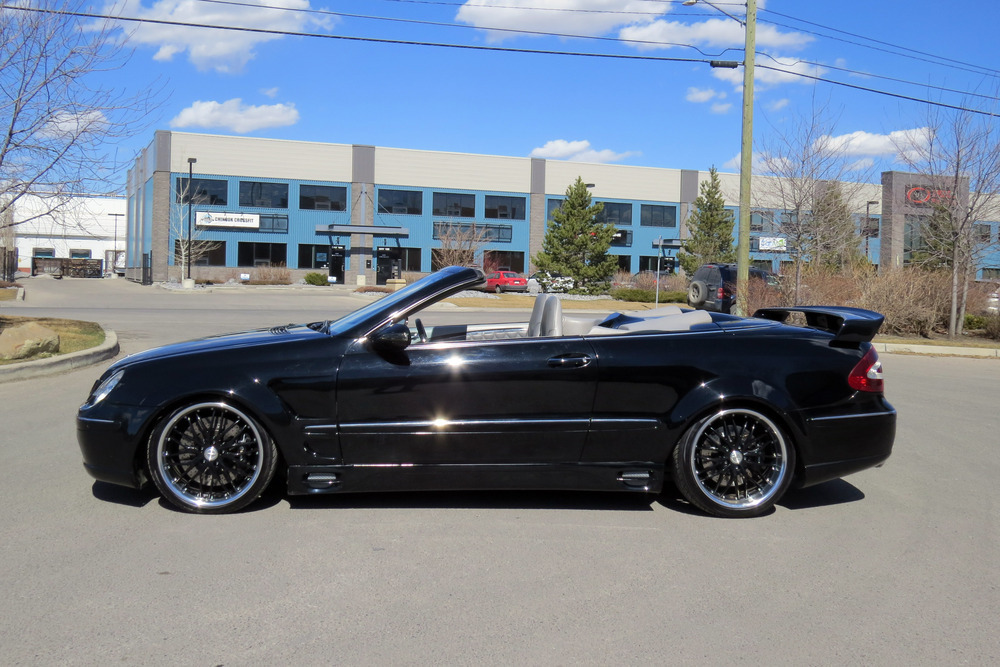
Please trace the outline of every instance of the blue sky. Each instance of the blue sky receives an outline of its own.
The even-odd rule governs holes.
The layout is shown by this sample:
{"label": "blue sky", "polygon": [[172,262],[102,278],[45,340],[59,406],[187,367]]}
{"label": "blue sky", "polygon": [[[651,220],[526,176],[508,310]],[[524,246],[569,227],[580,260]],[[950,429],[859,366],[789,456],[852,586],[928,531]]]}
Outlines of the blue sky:
{"label": "blue sky", "polygon": [[[500,52],[127,23],[133,56],[116,81],[128,91],[162,84],[166,101],[147,122],[156,129],[517,156],[530,156],[658,167],[737,171],[741,123],[742,69],[712,69],[707,63]],[[199,0],[126,0],[114,6],[121,16],[330,35],[522,49],[667,58],[742,60],[743,26],[717,9],[742,18],[746,4],[721,0],[686,7],[678,0],[439,0],[238,0],[228,3]],[[1000,22],[1000,1],[758,0],[757,64],[907,96],[990,111],[1000,108],[1000,63],[995,26]],[[928,105],[814,80],[759,67],[755,79],[755,140],[765,143],[820,108],[845,152],[876,173],[895,164],[898,142],[928,124]],[[121,149],[132,150],[151,141],[151,131]],[[378,20],[349,14],[409,20]]]}

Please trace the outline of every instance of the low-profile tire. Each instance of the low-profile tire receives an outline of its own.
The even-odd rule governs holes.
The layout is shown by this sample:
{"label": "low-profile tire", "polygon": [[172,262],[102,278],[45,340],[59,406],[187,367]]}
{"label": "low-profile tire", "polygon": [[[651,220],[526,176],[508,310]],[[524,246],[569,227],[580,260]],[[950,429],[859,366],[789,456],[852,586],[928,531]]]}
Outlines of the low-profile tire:
{"label": "low-profile tire", "polygon": [[182,406],[162,419],[152,433],[147,446],[147,463],[152,480],[165,499],[185,511],[204,514],[217,514],[233,512],[246,507],[261,495],[273,478],[278,458],[275,446],[261,424],[241,410],[225,402],[199,402]]}
{"label": "low-profile tire", "polygon": [[691,426],[674,449],[672,460],[673,477],[678,489],[691,504],[712,515],[735,518],[759,516],[769,511],[787,490],[792,480],[795,464],[795,452],[792,444],[773,420],[757,411],[746,408],[732,408],[713,413]]}
{"label": "low-profile tire", "polygon": [[707,284],[703,281],[694,281],[690,284],[688,292],[688,302],[690,306],[699,307],[704,305],[707,299],[708,291]]}

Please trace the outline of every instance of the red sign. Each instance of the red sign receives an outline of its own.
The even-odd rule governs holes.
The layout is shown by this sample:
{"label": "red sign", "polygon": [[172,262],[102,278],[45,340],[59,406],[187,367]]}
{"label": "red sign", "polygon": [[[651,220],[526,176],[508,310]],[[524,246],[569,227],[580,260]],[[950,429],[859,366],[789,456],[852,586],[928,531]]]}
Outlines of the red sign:
{"label": "red sign", "polygon": [[936,204],[945,204],[950,202],[953,198],[953,192],[949,190],[936,189],[929,186],[907,186],[906,193],[906,198],[909,203],[918,206],[928,206]]}

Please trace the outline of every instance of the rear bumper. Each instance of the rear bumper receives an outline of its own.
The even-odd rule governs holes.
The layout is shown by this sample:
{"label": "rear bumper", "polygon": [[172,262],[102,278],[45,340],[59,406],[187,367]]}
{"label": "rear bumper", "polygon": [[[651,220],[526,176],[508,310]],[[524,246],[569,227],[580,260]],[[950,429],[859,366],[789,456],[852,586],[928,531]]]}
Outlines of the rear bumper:
{"label": "rear bumper", "polygon": [[797,479],[797,486],[805,487],[841,477],[883,464],[891,455],[896,429],[896,411],[883,399],[883,409],[859,414],[812,418],[809,422],[809,451],[804,453],[802,466]]}

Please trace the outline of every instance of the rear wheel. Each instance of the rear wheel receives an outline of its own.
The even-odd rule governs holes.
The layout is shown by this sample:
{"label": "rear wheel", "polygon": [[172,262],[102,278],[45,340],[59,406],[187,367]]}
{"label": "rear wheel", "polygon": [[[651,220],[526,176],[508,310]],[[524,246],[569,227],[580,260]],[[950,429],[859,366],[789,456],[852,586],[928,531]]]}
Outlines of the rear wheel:
{"label": "rear wheel", "polygon": [[223,402],[202,402],[183,406],[162,420],[153,433],[148,443],[147,460],[152,479],[164,498],[183,510],[196,513],[224,513],[239,510],[258,498],[273,478],[277,460],[276,448],[262,427],[251,417],[237,408]]}
{"label": "rear wheel", "polygon": [[497,284],[495,287],[495,293],[498,294],[502,294],[503,290],[501,286],[502,285]]}
{"label": "rear wheel", "polygon": [[786,440],[780,428],[768,417],[752,409],[737,408],[720,411],[705,418],[689,428],[673,452],[673,474],[678,488],[689,502],[708,513],[724,517],[754,517],[769,511],[791,484],[795,460],[794,448]]}

